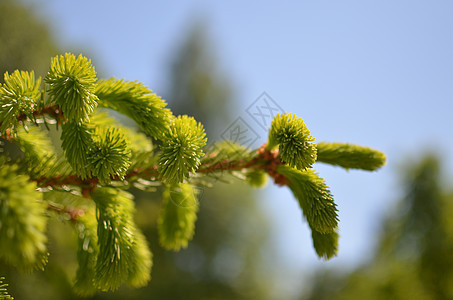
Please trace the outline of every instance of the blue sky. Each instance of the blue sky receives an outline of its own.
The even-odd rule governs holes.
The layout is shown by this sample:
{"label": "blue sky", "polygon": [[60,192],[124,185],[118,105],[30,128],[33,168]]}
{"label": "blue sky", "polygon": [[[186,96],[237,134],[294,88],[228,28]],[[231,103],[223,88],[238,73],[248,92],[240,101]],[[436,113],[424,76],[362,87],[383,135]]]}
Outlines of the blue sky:
{"label": "blue sky", "polygon": [[236,88],[237,116],[246,116],[245,110],[264,90],[286,111],[295,113],[303,119],[317,140],[357,143],[379,149],[388,155],[388,165],[378,172],[347,171],[329,166],[315,166],[331,187],[340,211],[340,254],[329,263],[320,262],[312,249],[309,233],[295,201],[287,190],[270,186],[263,190],[263,204],[273,217],[277,246],[282,254],[281,262],[301,270],[309,270],[312,265],[339,265],[349,268],[369,256],[380,218],[387,213],[398,196],[397,169],[410,157],[415,157],[427,149],[434,149],[444,156],[446,169],[453,170],[453,141],[451,137],[453,126],[453,33],[453,1],[278,1],[221,1],[94,1],[28,0],[37,6],[40,13],[47,16],[62,44],[69,50],[76,46],[92,54],[94,64],[102,65],[102,72],[110,76],[141,81],[158,93],[166,88],[166,68],[191,23],[200,15],[205,21],[221,68],[232,80]]}

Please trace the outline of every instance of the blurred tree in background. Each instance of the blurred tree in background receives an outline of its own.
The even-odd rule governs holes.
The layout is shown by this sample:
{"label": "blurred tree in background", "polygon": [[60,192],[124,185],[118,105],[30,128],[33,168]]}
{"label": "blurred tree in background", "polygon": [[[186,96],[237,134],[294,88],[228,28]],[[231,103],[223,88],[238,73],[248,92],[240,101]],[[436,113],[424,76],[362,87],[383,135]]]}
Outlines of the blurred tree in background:
{"label": "blurred tree in background", "polygon": [[[132,191],[136,197],[137,212],[136,221],[146,235],[154,255],[153,278],[149,286],[139,290],[124,288],[116,292],[97,295],[94,299],[266,299],[273,282],[272,273],[266,270],[266,244],[268,232],[266,220],[258,206],[256,196],[250,188],[239,182],[227,185],[217,182],[213,188],[200,187],[200,206],[194,239],[185,250],[176,253],[167,251],[160,247],[157,235],[157,222],[161,201],[159,193],[147,193],[136,190]],[[231,86],[215,65],[201,26],[195,25],[176,56],[172,67],[168,97],[171,109],[177,114],[190,114],[204,124],[208,134],[214,132],[215,126],[220,126],[219,120],[231,120]],[[35,16],[30,8],[23,7],[19,1],[0,0],[0,72],[18,70],[34,70],[40,77],[46,74],[50,58],[58,52],[56,44],[44,22]],[[71,285],[76,267],[75,251],[76,237],[71,227],[62,220],[49,223],[49,250],[53,255],[44,272],[36,272],[26,275],[18,273],[11,267],[0,265],[0,275],[5,276],[11,294],[17,299],[80,299],[72,293]]]}
{"label": "blurred tree in background", "polygon": [[3,82],[3,74],[7,71],[10,73],[17,69],[25,70],[29,71],[34,70],[36,76],[43,76],[47,73],[49,64],[49,58],[58,54],[58,48],[46,23],[33,14],[31,8],[23,6],[20,2],[13,0],[0,0],[0,82]]}
{"label": "blurred tree in background", "polygon": [[442,181],[444,177],[441,171],[441,162],[435,155],[428,155],[419,162],[411,164],[405,171],[401,185],[404,195],[383,225],[375,254],[369,263],[350,274],[341,274],[330,271],[321,272],[315,279],[311,294],[306,299],[320,300],[329,299],[453,299],[453,194],[443,189]]}
{"label": "blurred tree in background", "polygon": [[205,125],[208,137],[214,140],[219,137],[212,135],[218,130],[224,130],[218,126],[225,126],[225,122],[230,122],[232,117],[237,117],[231,115],[234,110],[233,94],[234,89],[229,78],[226,78],[225,73],[221,71],[218,61],[215,57],[215,52],[212,48],[212,42],[208,40],[206,32],[206,25],[202,20],[194,23],[189,31],[184,45],[175,53],[174,60],[170,67],[170,78],[167,98],[170,106],[175,115],[184,114],[190,115]]}

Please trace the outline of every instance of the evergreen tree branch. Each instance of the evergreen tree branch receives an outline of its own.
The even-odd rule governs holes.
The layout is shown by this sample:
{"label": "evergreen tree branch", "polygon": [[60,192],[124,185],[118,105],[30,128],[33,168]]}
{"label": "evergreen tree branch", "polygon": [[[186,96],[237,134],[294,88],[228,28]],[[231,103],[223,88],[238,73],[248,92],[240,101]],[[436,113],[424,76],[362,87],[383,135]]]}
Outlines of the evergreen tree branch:
{"label": "evergreen tree branch", "polygon": [[[199,175],[206,175],[218,172],[231,171],[242,171],[259,169],[270,170],[269,164],[276,165],[276,161],[281,164],[282,162],[274,155],[279,151],[268,152],[263,145],[259,150],[254,153],[249,151],[243,154],[249,157],[245,159],[238,157],[235,159],[226,159],[217,161],[213,164],[209,157],[215,157],[221,154],[214,152],[208,153],[202,161],[199,168],[195,173]],[[71,185],[85,187],[94,187],[100,182],[98,177],[92,177],[88,179],[84,179],[79,176],[74,174],[68,175],[60,175],[53,177],[35,177],[31,179],[35,181],[39,187],[50,187],[57,188],[62,186]],[[146,166],[132,165],[125,173],[123,177],[116,175],[109,176],[111,181],[120,182],[132,182],[141,179],[148,180],[154,182],[160,182],[160,173],[158,169],[158,163]],[[140,153],[147,157],[152,157],[154,153]]]}
{"label": "evergreen tree branch", "polygon": [[276,170],[288,179],[288,185],[299,202],[301,209],[311,228],[323,234],[330,233],[336,230],[338,223],[338,218],[336,205],[333,200],[333,197],[328,187],[323,179],[318,176],[313,170],[307,170],[301,171],[285,165],[279,165]]}
{"label": "evergreen tree branch", "polygon": [[[114,79],[98,81],[91,61],[84,57],[66,54],[52,59],[50,70],[45,79],[44,87],[40,91],[40,79],[35,80],[33,73],[15,71],[10,75],[5,73],[5,83],[0,86],[0,171],[0,243],[8,246],[0,247],[1,258],[24,270],[44,267],[47,258],[45,229],[47,216],[61,216],[72,224],[77,232],[77,258],[79,266],[74,286],[80,295],[89,296],[100,290],[114,290],[124,283],[137,287],[146,285],[150,278],[152,255],[143,235],[136,226],[133,219],[135,212],[133,197],[123,190],[132,186],[145,190],[151,190],[160,185],[164,186],[162,209],[158,222],[159,242],[165,248],[173,251],[186,247],[193,236],[198,208],[197,192],[193,183],[209,184],[209,177],[221,179],[226,175],[233,175],[256,187],[263,186],[269,176],[278,185],[289,187],[297,200],[312,232],[313,245],[319,257],[329,259],[338,253],[338,218],[336,205],[328,186],[312,169],[314,162],[319,161],[347,168],[375,170],[385,163],[385,155],[372,149],[355,145],[335,143],[314,143],[314,138],[301,118],[289,113],[277,115],[272,122],[267,143],[255,150],[225,141],[206,148],[206,136],[203,125],[190,116],[174,116],[164,101],[141,83]],[[48,122],[61,126],[61,146],[63,153],[54,150],[42,124],[49,130]],[[120,125],[106,113],[106,109],[114,110],[134,120],[144,133]],[[15,148],[7,150],[13,143]]]}
{"label": "evergreen tree branch", "polygon": [[161,98],[156,95],[149,89],[140,83],[136,82],[130,82],[111,78],[111,79],[99,81],[96,89],[96,93],[100,100],[100,106],[112,109],[129,117],[133,120],[148,134],[154,138],[160,138],[167,130],[172,115],[169,109],[165,108],[166,104]]}
{"label": "evergreen tree branch", "polygon": [[[274,150],[270,151],[266,149],[266,143],[255,151],[251,151],[244,148],[239,154],[230,158],[220,151],[215,150],[207,153],[201,161],[199,168],[194,172],[192,176],[204,176],[218,173],[236,171],[250,171],[263,170],[273,178],[277,184],[284,185],[288,184],[281,174],[276,171],[276,166],[284,164],[278,156],[278,150]],[[41,187],[51,186],[55,188],[68,185],[87,187],[93,187],[101,181],[96,177],[92,177],[88,179],[84,179],[74,174],[60,176],[31,178]],[[125,172],[124,177],[114,175],[110,177],[110,181],[123,182],[132,182],[139,179],[148,180],[154,182],[160,182],[160,173],[158,169],[159,164],[153,164],[144,167],[139,165],[133,165]],[[153,152],[140,154],[146,157],[153,157]],[[219,157],[224,157],[223,160],[216,159]]]}

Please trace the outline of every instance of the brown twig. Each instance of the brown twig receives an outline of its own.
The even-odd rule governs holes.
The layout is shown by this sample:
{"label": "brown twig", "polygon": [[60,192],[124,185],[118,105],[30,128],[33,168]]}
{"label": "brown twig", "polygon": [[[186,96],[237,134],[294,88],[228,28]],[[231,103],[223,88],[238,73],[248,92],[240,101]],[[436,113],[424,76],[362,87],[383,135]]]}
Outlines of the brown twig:
{"label": "brown twig", "polygon": [[[257,150],[256,155],[250,160],[246,160],[242,159],[234,161],[227,159],[210,166],[205,167],[201,166],[197,171],[197,173],[208,173],[249,169],[263,169],[273,178],[275,183],[281,186],[287,185],[288,183],[287,179],[281,174],[277,172],[277,166],[283,163],[278,157],[278,150],[274,150],[270,151],[266,149],[266,143]],[[70,175],[65,177],[59,176],[51,178],[45,177],[34,179],[39,187],[58,187],[71,185],[80,186],[82,189],[82,196],[89,198],[91,193],[96,187],[99,182],[98,178],[92,178],[83,180],[76,175]],[[133,168],[122,179],[117,176],[110,178],[114,181],[126,181],[137,177],[153,181],[159,179],[158,166],[151,166],[144,169]]]}
{"label": "brown twig", "polygon": [[279,150],[278,149],[270,151],[266,149],[266,143],[259,148],[258,152],[263,158],[263,160],[267,162],[263,167],[263,168],[274,180],[275,184],[282,186],[284,186],[288,185],[288,181],[286,177],[281,174],[277,172],[277,166],[283,163],[278,156],[279,152]]}
{"label": "brown twig", "polygon": [[[63,113],[59,107],[58,105],[52,105],[54,106],[45,107],[39,110],[33,111],[33,117],[35,118],[47,114],[45,115],[49,115],[52,117],[60,124],[63,122],[64,118]],[[17,120],[20,121],[25,121],[28,117],[26,114],[22,113],[17,116]]]}
{"label": "brown twig", "polygon": [[[286,177],[276,171],[277,166],[283,163],[278,157],[278,150],[267,151],[265,143],[256,151],[257,155],[250,160],[246,160],[242,159],[234,161],[227,159],[210,166],[205,167],[201,166],[197,171],[197,173],[210,173],[224,171],[229,171],[249,169],[263,169],[273,178],[275,183],[281,186],[284,186],[288,184]],[[91,193],[96,187],[99,182],[98,178],[92,178],[83,180],[76,175],[70,175],[65,177],[59,176],[51,178],[45,177],[34,179],[39,187],[58,187],[71,185],[80,186],[82,189],[82,196],[89,198]],[[130,170],[122,179],[117,176],[111,178],[114,181],[122,181],[131,179],[137,177],[149,180],[157,180],[159,175],[157,166],[151,166],[141,170],[137,168]]]}
{"label": "brown twig", "polygon": [[257,151],[257,155],[249,161],[241,160],[235,161],[225,160],[209,167],[203,168],[202,167],[196,172],[201,173],[209,173],[219,171],[230,170],[240,170],[249,168],[262,169],[266,171],[274,180],[277,185],[283,186],[288,184],[286,177],[281,174],[277,172],[277,166],[284,163],[278,158],[279,149],[270,151],[266,149],[266,144],[263,144]]}
{"label": "brown twig", "polygon": [[[52,106],[41,108],[43,109],[33,111],[32,113],[33,117],[34,120],[29,120],[34,122],[36,118],[44,115],[48,115],[50,116],[57,121],[58,124],[62,124],[65,121],[62,110],[60,109],[58,105],[52,105]],[[22,122],[26,121],[29,117],[26,113],[22,113],[18,115],[17,114],[16,118],[18,122]],[[6,129],[6,133],[1,136],[2,137],[9,140],[12,136],[12,132],[11,128],[7,128],[9,129]],[[1,127],[2,123],[0,120],[0,125]]]}
{"label": "brown twig", "polygon": [[[57,104],[52,106],[46,107],[32,112],[34,120],[29,120],[35,122],[37,117],[45,115],[48,115],[55,119],[58,124],[60,124],[64,123],[64,118],[63,113]],[[15,131],[10,128],[5,129],[5,133],[0,135],[0,137],[11,142],[15,141],[14,140],[14,132]],[[28,119],[28,115],[24,113],[17,115],[17,121],[22,123],[22,124]],[[1,127],[2,123],[0,120],[0,125]]]}
{"label": "brown twig", "polygon": [[86,198],[90,198],[90,195],[93,190],[95,190],[99,180],[98,178],[92,178],[83,180],[76,175],[70,175],[65,177],[61,176],[51,177],[52,178],[46,177],[42,177],[34,179],[32,178],[37,184],[40,187],[51,187],[53,188],[71,185],[81,186],[81,190],[82,196]]}

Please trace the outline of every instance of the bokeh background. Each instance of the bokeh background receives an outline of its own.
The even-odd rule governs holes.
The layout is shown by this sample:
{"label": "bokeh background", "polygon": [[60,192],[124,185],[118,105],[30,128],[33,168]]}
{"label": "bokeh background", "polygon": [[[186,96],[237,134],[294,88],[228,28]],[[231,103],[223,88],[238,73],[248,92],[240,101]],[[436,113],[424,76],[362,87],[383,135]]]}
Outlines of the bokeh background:
{"label": "bokeh background", "polygon": [[[367,292],[381,300],[390,295],[396,299],[409,299],[409,287],[419,287],[421,299],[447,299],[453,292],[447,288],[449,277],[437,285],[424,283],[438,280],[431,275],[441,270],[435,266],[449,266],[449,261],[433,262],[433,258],[452,250],[448,220],[453,162],[453,85],[453,22],[451,1],[287,1],[283,2],[203,1],[118,1],[0,0],[0,73],[17,69],[35,70],[41,75],[45,75],[51,56],[65,52],[82,53],[91,58],[100,78],[114,77],[140,81],[164,97],[175,112],[193,115],[206,125],[211,140],[221,140],[223,132],[240,116],[259,135],[255,147],[265,142],[267,134],[245,111],[264,91],[285,111],[294,113],[303,119],[317,141],[348,142],[364,145],[383,151],[388,157],[387,165],[377,172],[352,171],[316,164],[316,169],[329,185],[339,207],[340,223],[340,249],[338,257],[326,262],[318,259],[312,247],[311,237],[297,203],[288,190],[271,185],[256,191],[235,182],[233,186],[219,184],[213,189],[204,191],[200,200],[202,205],[194,242],[187,249],[175,254],[163,251],[156,242],[154,221],[161,201],[158,197],[137,193],[137,204],[140,208],[137,220],[149,238],[154,257],[153,279],[149,287],[137,291],[122,289],[115,295],[132,299],[343,299],[352,299]],[[69,288],[74,261],[70,237],[61,242],[61,231],[55,230],[53,260],[45,274],[24,277],[5,267],[13,295],[18,299],[30,299],[34,292],[52,299],[76,299]],[[384,281],[395,277],[404,279],[389,287]],[[406,279],[408,261],[414,268]],[[113,294],[102,294],[98,298],[113,298]],[[434,203],[428,208],[414,203]],[[421,192],[417,186],[427,187]]]}

